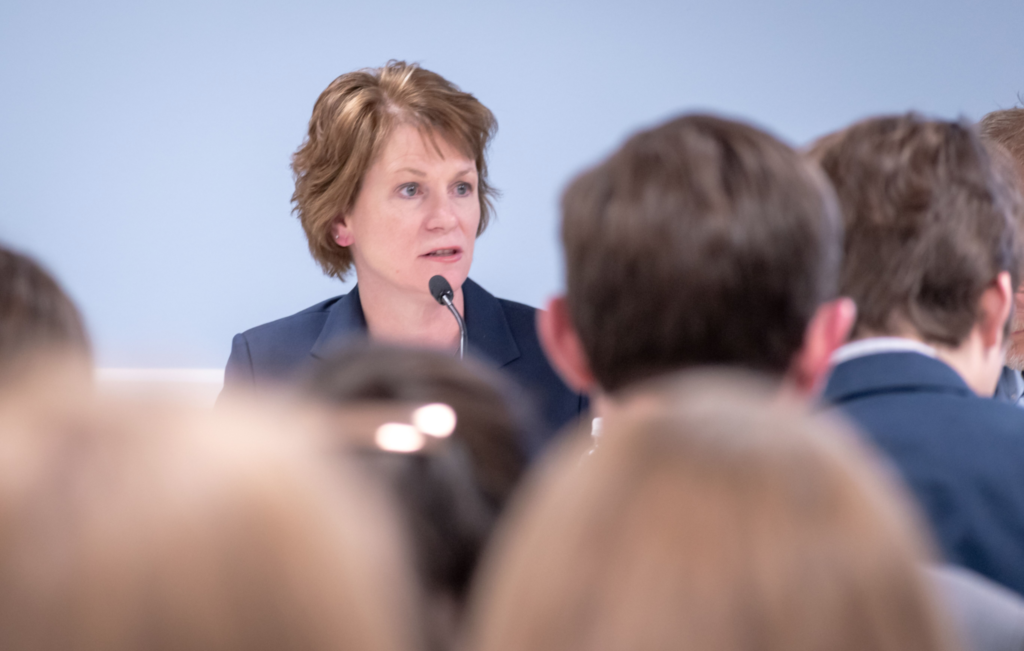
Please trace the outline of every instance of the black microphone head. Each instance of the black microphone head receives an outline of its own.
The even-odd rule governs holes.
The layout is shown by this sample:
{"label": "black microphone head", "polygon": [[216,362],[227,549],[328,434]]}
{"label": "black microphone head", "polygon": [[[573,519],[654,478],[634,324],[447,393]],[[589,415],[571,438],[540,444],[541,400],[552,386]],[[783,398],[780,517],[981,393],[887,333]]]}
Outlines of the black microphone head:
{"label": "black microphone head", "polygon": [[453,299],[454,294],[450,284],[442,275],[435,275],[429,279],[428,285],[430,293],[439,304],[445,305],[443,298],[447,296],[449,299]]}

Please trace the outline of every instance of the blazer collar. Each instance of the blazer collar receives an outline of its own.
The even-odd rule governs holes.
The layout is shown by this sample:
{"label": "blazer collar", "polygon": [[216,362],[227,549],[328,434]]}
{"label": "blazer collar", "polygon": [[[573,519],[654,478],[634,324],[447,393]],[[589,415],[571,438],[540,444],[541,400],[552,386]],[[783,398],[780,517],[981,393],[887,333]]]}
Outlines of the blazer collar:
{"label": "blazer collar", "polygon": [[488,358],[501,367],[520,357],[521,353],[517,345],[500,301],[473,281],[467,278],[462,287],[464,300],[464,318],[467,330],[469,348],[472,353]]}
{"label": "blazer collar", "polygon": [[367,327],[359,296],[358,285],[347,294],[343,295],[329,308],[327,318],[311,351],[312,356],[322,359],[349,340],[366,337]]}
{"label": "blazer collar", "polygon": [[[521,356],[500,301],[469,278],[462,285],[465,317],[470,352],[487,358],[502,367]],[[340,297],[329,309],[326,321],[311,351],[313,357],[324,358],[346,341],[354,338],[366,336],[367,328],[357,286],[347,294]]]}
{"label": "blazer collar", "polygon": [[940,360],[912,352],[891,352],[874,354],[855,358],[837,365],[828,380],[823,397],[827,402],[838,403],[874,394],[902,392],[938,392],[974,396],[973,392],[954,369]]}

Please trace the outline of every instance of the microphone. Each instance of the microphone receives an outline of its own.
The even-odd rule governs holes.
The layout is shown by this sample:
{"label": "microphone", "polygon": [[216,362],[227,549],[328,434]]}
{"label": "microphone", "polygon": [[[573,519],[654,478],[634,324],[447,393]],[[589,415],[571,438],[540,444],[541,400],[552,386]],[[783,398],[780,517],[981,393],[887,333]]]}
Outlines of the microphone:
{"label": "microphone", "polygon": [[448,281],[441,275],[435,275],[429,279],[428,285],[430,293],[438,303],[447,307],[458,323],[460,333],[459,356],[463,358],[467,342],[467,332],[465,323],[462,317],[452,302],[454,295],[453,291]]}

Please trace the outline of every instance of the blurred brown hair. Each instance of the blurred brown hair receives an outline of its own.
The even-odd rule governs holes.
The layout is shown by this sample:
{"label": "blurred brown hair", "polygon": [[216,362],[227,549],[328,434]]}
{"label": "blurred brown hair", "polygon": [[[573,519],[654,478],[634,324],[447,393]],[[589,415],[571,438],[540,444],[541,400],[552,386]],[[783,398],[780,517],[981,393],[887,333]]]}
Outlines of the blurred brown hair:
{"label": "blurred brown hair", "polygon": [[106,407],[87,412],[52,414],[25,409],[0,415],[0,648],[39,651],[78,649],[82,651],[231,651],[298,649],[409,651],[411,607],[404,560],[380,500],[352,475],[323,466],[293,420],[256,409],[246,416],[221,407],[215,415],[199,415],[151,406],[128,409]]}
{"label": "blurred brown hair", "polygon": [[453,408],[458,418],[452,437],[463,442],[472,460],[477,482],[491,503],[500,508],[510,496],[526,466],[528,455],[536,451],[529,447],[535,421],[525,397],[501,374],[472,359],[461,360],[438,351],[369,342],[356,342],[337,351],[315,367],[306,384],[307,394],[328,403],[338,405],[377,401],[416,403],[445,403]]}
{"label": "blurred brown hair", "polygon": [[430,649],[449,649],[458,632],[469,585],[495,523],[525,470],[532,423],[526,403],[513,385],[497,371],[471,359],[461,359],[439,351],[360,341],[343,348],[316,366],[306,384],[307,394],[342,409],[340,427],[351,427],[354,419],[345,417],[344,410],[370,406],[444,403],[453,409],[457,418],[452,434],[415,453],[388,453],[370,447],[355,455],[391,490],[407,529],[423,591],[427,643]]}
{"label": "blurred brown hair", "polygon": [[615,391],[628,384],[690,365],[735,365],[777,374],[785,373],[802,344],[807,326],[818,307],[835,294],[841,242],[841,224],[830,188],[821,175],[793,149],[753,126],[708,115],[688,115],[632,136],[618,151],[571,182],[562,199],[562,238],[566,255],[567,299],[571,317],[598,383],[605,391]]}
{"label": "blurred brown hair", "polygon": [[486,147],[498,128],[494,115],[472,95],[464,92],[438,74],[402,61],[389,61],[386,66],[347,73],[337,78],[323,91],[314,106],[307,137],[293,156],[292,168],[295,176],[295,191],[291,199],[306,234],[312,256],[328,275],[343,279],[353,262],[350,249],[338,245],[330,236],[331,226],[338,217],[352,208],[358,195],[363,177],[397,125],[410,124],[418,126],[426,137],[440,136],[477,164],[480,206],[480,219],[477,234],[481,234],[489,222],[494,192],[487,179]]}
{"label": "blurred brown hair", "polygon": [[31,258],[0,245],[0,369],[8,368],[16,359],[39,352],[69,352],[89,356],[89,344],[80,313],[68,296],[50,274]]}
{"label": "blurred brown hair", "polygon": [[1018,167],[1018,173],[1024,179],[1024,108],[1014,108],[992,112],[983,117],[978,126],[981,136],[988,141],[993,142],[1003,147],[1012,156]]}
{"label": "blurred brown hair", "polygon": [[477,651],[621,651],[757,649],[768,651],[944,650],[952,648],[921,569],[926,549],[903,495],[884,479],[864,452],[845,432],[780,404],[763,389],[730,374],[694,373],[665,385],[605,421],[600,448],[581,460],[582,445],[567,447],[545,467],[515,508],[485,570],[469,646]]}
{"label": "blurred brown hair", "polygon": [[1001,271],[1009,271],[1014,289],[1018,286],[1022,254],[1019,230],[1024,219],[1024,208],[1006,169],[996,165],[977,134],[968,124],[925,119],[913,113],[866,120],[816,141],[809,153],[829,176],[838,195],[846,227],[845,250],[840,282],[841,293],[855,300],[858,311],[853,337],[901,333],[910,327],[927,342],[958,346],[976,324],[979,296]]}

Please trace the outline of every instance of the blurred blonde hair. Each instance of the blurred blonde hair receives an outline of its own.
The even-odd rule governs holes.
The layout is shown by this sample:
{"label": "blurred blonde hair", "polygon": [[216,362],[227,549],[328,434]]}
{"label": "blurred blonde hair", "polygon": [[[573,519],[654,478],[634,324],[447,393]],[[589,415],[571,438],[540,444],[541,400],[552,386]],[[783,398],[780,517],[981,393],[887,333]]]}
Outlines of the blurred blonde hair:
{"label": "blurred blonde hair", "polygon": [[477,165],[480,214],[477,236],[484,231],[489,221],[495,191],[488,182],[485,151],[498,126],[493,114],[471,94],[464,92],[438,74],[403,61],[389,61],[385,66],[347,73],[334,80],[321,94],[314,107],[306,139],[292,157],[295,186],[292,201],[307,237],[310,252],[326,274],[343,279],[352,265],[351,250],[337,244],[330,235],[331,226],[339,216],[351,210],[359,193],[362,180],[397,124],[413,124],[429,139],[439,135]]}
{"label": "blurred blonde hair", "polygon": [[347,468],[326,467],[294,421],[261,411],[243,415],[223,409],[212,416],[155,406],[131,408],[109,406],[45,414],[26,401],[0,415],[0,648],[26,650],[279,651],[283,649],[408,651],[411,646],[411,595],[407,593],[408,569],[396,536],[378,499]]}
{"label": "blurred blonde hair", "polygon": [[584,441],[576,441],[550,460],[526,493],[489,560],[479,592],[469,648],[479,651],[650,651],[668,649],[740,651],[937,650],[951,648],[919,565],[927,553],[903,495],[881,476],[863,450],[835,426],[822,423],[772,401],[766,390],[730,375],[693,374],[605,419],[600,447],[581,462]]}

